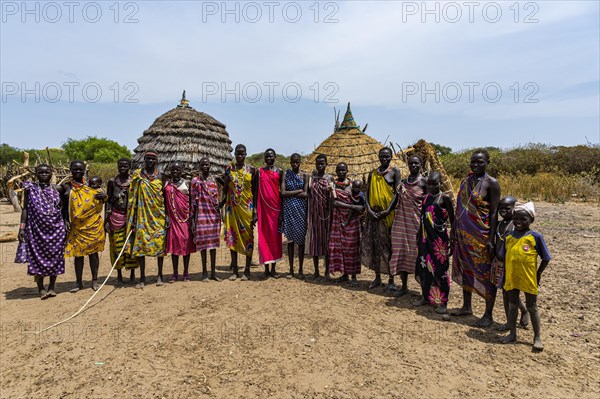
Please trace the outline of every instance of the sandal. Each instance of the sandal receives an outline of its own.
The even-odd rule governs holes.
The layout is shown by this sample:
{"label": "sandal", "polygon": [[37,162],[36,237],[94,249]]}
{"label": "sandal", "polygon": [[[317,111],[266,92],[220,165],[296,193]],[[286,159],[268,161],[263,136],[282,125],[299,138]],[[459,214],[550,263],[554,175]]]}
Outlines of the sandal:
{"label": "sandal", "polygon": [[183,277],[183,281],[186,282],[190,281],[191,279],[188,273],[184,273]]}
{"label": "sandal", "polygon": [[173,274],[169,280],[169,283],[173,283],[177,281],[178,281],[178,276],[179,278],[178,274]]}

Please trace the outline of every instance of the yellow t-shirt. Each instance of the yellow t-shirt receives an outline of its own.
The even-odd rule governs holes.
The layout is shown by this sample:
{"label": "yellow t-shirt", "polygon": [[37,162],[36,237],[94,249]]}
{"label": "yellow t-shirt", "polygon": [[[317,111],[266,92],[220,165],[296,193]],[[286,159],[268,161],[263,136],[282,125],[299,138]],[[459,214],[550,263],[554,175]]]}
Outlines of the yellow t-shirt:
{"label": "yellow t-shirt", "polygon": [[530,231],[519,237],[519,232],[515,231],[506,237],[505,248],[505,278],[504,289],[507,291],[515,289],[534,295],[538,295],[537,270],[537,259],[539,255],[542,260],[550,260],[551,258],[543,238],[538,232]]}

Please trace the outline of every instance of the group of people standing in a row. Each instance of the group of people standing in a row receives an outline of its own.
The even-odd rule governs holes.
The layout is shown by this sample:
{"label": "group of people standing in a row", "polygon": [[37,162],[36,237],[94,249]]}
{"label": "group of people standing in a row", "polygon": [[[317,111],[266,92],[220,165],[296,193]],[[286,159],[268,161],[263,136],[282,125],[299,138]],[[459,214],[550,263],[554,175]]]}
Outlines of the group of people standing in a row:
{"label": "group of people standing in a row", "polygon": [[[158,169],[158,153],[150,151],[145,152],[143,167],[131,172],[131,160],[118,160],[118,175],[109,180],[105,194],[97,177],[84,181],[85,165],[80,161],[71,162],[71,180],[59,186],[50,185],[52,171],[48,165],[36,166],[37,183],[24,182],[25,203],[20,224],[17,262],[28,263],[28,274],[35,276],[42,300],[54,296],[56,275],[64,273],[64,257],[74,257],[77,285],[72,292],[82,289],[83,259],[88,255],[92,274],[92,288],[97,289],[99,254],[104,248],[105,232],[109,234],[111,259],[118,271],[117,284],[123,285],[122,268],[131,270],[130,282],[136,283],[134,270],[139,267],[140,278],[136,288],[145,287],[145,257],[157,257],[158,267],[157,285],[164,285],[163,256],[172,254],[173,272],[169,282],[179,281],[179,256],[183,257],[183,280],[189,280],[190,253],[201,252],[203,281],[219,280],[215,272],[216,252],[222,236],[231,253],[231,279],[250,279],[250,268],[254,247],[254,229],[257,228],[259,261],[264,267],[264,276],[277,278],[276,264],[282,257],[282,232],[288,239],[289,277],[304,278],[303,267],[306,242],[314,264],[313,279],[320,278],[319,260],[324,259],[324,279],[331,280],[331,273],[342,273],[335,281],[357,286],[362,264],[374,270],[376,276],[369,289],[382,285],[382,273],[389,276],[385,289],[398,297],[408,292],[408,275],[413,273],[421,286],[422,298],[415,305],[433,304],[438,313],[446,313],[450,287],[449,258],[453,256],[452,279],[463,287],[463,306],[451,313],[458,316],[471,314],[471,296],[474,291],[486,300],[486,311],[476,325],[484,327],[491,325],[497,287],[503,287],[509,334],[505,342],[515,341],[518,307],[522,309],[521,325],[526,325],[530,313],[535,334],[535,346],[541,350],[539,314],[536,307],[537,283],[550,258],[542,236],[528,229],[535,216],[532,203],[515,208],[515,199],[506,196],[501,202],[499,183],[486,173],[490,155],[484,150],[476,150],[471,157],[471,172],[463,181],[459,190],[455,213],[452,198],[441,191],[441,176],[436,170],[422,177],[422,158],[413,155],[408,159],[409,177],[402,178],[399,169],[391,165],[392,150],[384,146],[379,153],[380,166],[370,173],[364,188],[362,180],[349,180],[347,164],[338,163],[335,177],[326,173],[327,159],[324,155],[317,156],[312,175],[300,171],[301,158],[297,153],[291,156],[289,169],[283,171],[275,166],[276,152],[269,148],[264,154],[265,166],[258,168],[246,164],[246,147],[239,144],[235,149],[235,158],[221,175],[211,175],[209,159],[200,160],[200,174],[189,181],[183,178],[183,165],[179,162],[170,163],[168,179]],[[240,277],[237,254],[245,255],[245,268]],[[298,249],[298,274],[294,271],[295,245]],[[526,307],[519,301],[519,290],[526,293]],[[47,290],[43,280],[47,275],[51,278]],[[394,276],[400,276],[401,287],[395,285]],[[207,270],[207,252],[210,257],[210,277]],[[498,225],[498,210],[505,219]],[[538,254],[543,263],[537,268]]]}

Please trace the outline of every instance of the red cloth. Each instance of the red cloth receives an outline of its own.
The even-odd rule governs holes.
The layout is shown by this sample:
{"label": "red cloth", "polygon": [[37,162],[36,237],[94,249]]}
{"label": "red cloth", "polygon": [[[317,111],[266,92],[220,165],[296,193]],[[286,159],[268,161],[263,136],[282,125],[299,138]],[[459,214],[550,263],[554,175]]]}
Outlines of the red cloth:
{"label": "red cloth", "polygon": [[259,263],[263,264],[279,261],[282,257],[282,236],[279,230],[279,217],[281,210],[280,185],[280,173],[262,168],[259,171],[259,177],[258,198],[257,203]]}
{"label": "red cloth", "polygon": [[166,249],[166,253],[176,255],[184,256],[196,251],[191,231],[190,224],[189,198],[187,194],[182,193],[178,188],[169,181],[165,186],[165,205],[170,225],[167,231]]}

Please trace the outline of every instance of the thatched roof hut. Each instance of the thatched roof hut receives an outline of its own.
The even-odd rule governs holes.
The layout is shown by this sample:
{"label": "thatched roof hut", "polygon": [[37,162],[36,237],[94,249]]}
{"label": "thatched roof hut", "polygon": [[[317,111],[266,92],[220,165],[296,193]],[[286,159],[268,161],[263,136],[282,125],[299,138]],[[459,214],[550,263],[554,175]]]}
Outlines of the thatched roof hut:
{"label": "thatched roof hut", "polygon": [[[336,165],[342,161],[348,165],[349,177],[361,177],[366,178],[369,172],[380,165],[378,154],[383,145],[375,139],[364,133],[365,129],[361,130],[354,120],[350,107],[349,102],[342,124],[339,124],[339,118],[336,118],[336,125],[334,129],[334,133],[326,139],[309,155],[305,159],[303,163],[303,169],[309,171],[314,169],[315,162],[318,155],[322,154],[326,155],[328,160],[327,173],[334,174]],[[392,160],[392,164],[400,168],[403,177],[409,174],[405,163],[401,160],[394,156]]]}
{"label": "thatched roof hut", "polygon": [[153,149],[159,153],[159,169],[164,172],[170,163],[176,161],[183,162],[186,170],[191,171],[199,171],[199,160],[204,157],[209,158],[212,164],[211,173],[222,173],[232,158],[232,153],[231,141],[224,125],[209,115],[198,111],[191,107],[185,97],[185,90],[180,104],[175,108],[158,117],[154,122],[143,134],[138,140],[139,145],[135,148],[134,163],[142,162],[145,150]]}

